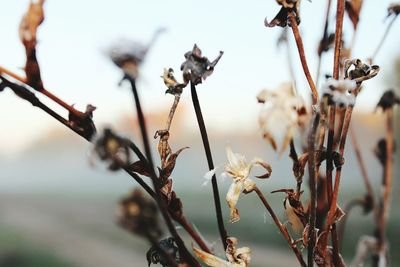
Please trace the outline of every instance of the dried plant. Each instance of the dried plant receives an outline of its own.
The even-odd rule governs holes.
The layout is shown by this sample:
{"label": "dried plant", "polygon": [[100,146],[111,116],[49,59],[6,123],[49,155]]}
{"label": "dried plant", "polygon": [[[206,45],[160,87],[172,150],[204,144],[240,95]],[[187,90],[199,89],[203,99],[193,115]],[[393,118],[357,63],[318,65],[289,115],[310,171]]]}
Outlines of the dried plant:
{"label": "dried plant", "polygon": [[[223,173],[232,178],[226,197],[230,223],[241,223],[237,203],[242,193],[246,195],[254,192],[294,254],[300,266],[346,266],[341,250],[345,232],[346,220],[354,206],[362,206],[365,215],[372,212],[374,226],[373,235],[365,235],[360,238],[356,254],[350,266],[362,266],[370,255],[374,266],[388,266],[388,252],[390,245],[387,239],[387,226],[390,213],[393,178],[393,155],[395,150],[394,123],[394,111],[400,100],[393,89],[386,91],[378,102],[376,110],[381,111],[386,120],[386,136],[378,141],[374,153],[383,170],[381,186],[379,193],[373,187],[368,174],[368,167],[363,161],[364,153],[351,126],[353,111],[365,83],[379,74],[381,68],[373,63],[390,29],[400,12],[400,4],[392,4],[388,9],[388,17],[392,18],[382,39],[372,56],[366,61],[351,57],[355,35],[361,21],[360,14],[364,0],[337,0],[334,32],[329,31],[332,1],[328,0],[323,34],[316,52],[318,59],[317,76],[312,78],[299,29],[301,0],[277,0],[280,10],[273,20],[264,22],[269,29],[278,26],[286,29],[278,42],[284,41],[290,48],[286,28],[291,28],[301,64],[301,68],[308,83],[312,99],[312,105],[308,106],[295,89],[295,81],[284,83],[274,91],[263,90],[255,97],[262,106],[259,116],[259,124],[263,139],[282,157],[289,146],[289,157],[292,163],[293,186],[272,189],[270,193],[284,193],[283,207],[272,207],[265,194],[250,175],[254,166],[262,167],[266,173],[255,177],[261,179],[273,179],[272,166],[258,157],[248,162],[242,154],[233,152],[230,146],[226,146],[227,162],[223,167]],[[36,55],[38,41],[38,29],[44,19],[44,0],[31,2],[20,23],[19,34],[26,53],[25,78],[0,66],[0,92],[9,89],[22,99],[42,110],[92,144],[95,155],[113,171],[123,171],[134,179],[141,189],[137,188],[119,203],[117,223],[124,229],[147,240],[150,247],[146,255],[148,265],[157,264],[165,267],[176,266],[199,266],[203,263],[215,267],[249,267],[251,260],[251,251],[249,247],[237,248],[238,240],[228,235],[225,227],[215,165],[196,86],[201,84],[211,75],[222,56],[223,51],[212,61],[205,57],[197,45],[184,54],[184,60],[180,68],[182,77],[178,79],[172,68],[165,68],[161,76],[166,87],[165,93],[175,97],[164,125],[155,132],[154,139],[158,139],[157,147],[159,162],[153,159],[152,141],[149,137],[140,99],[140,91],[136,83],[140,76],[140,68],[150,48],[162,30],[156,31],[152,40],[146,45],[130,41],[117,42],[109,51],[110,60],[122,71],[122,82],[129,83],[134,101],[143,148],[115,131],[107,128],[97,135],[93,117],[96,107],[89,104],[83,113],[45,89]],[[187,146],[177,149],[169,140],[174,133],[172,123],[183,93],[189,85],[190,91],[208,166],[205,179],[212,182],[213,198],[217,223],[226,258],[217,257],[199,232],[186,217],[183,203],[174,187],[174,170]],[[346,167],[345,150],[349,131],[366,190],[365,194],[354,198],[345,205],[343,210],[340,206],[342,170]],[[330,49],[334,50],[332,73],[318,92],[317,88],[323,57]],[[40,100],[35,93],[44,95],[68,111],[68,118],[64,118]],[[353,40],[349,46],[343,39],[343,22],[346,11],[353,29]],[[177,230],[175,223],[179,224],[195,243],[190,249]],[[289,60],[292,77],[296,66]],[[284,213],[286,217],[283,222],[278,215],[278,211]],[[298,155],[296,147],[299,143],[303,144]]]}

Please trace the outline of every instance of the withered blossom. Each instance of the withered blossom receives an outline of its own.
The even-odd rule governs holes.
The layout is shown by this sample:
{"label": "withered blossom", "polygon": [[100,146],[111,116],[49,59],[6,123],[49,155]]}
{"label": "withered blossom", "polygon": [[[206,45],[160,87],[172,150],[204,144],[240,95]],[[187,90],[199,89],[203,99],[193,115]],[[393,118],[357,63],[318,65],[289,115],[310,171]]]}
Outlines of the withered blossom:
{"label": "withered blossom", "polygon": [[299,199],[301,198],[297,194],[293,189],[279,189],[281,190],[276,190],[271,192],[271,193],[282,192],[286,194],[286,196],[283,202],[283,204],[285,211],[286,216],[293,230],[297,233],[301,233],[306,225],[308,221],[308,218],[303,206],[302,202]]}
{"label": "withered blossom", "polygon": [[377,105],[377,108],[379,108],[385,111],[390,108],[392,108],[395,104],[400,105],[400,97],[395,94],[394,90],[389,90],[385,92],[380,99]]}
{"label": "withered blossom", "polygon": [[282,6],[282,7],[278,13],[271,22],[268,22],[267,18],[265,18],[264,23],[266,27],[276,27],[274,26],[286,27],[287,25],[291,26],[289,20],[289,13],[293,12],[295,15],[297,24],[300,24],[300,16],[299,9],[301,0],[277,0],[277,3]]}
{"label": "withered blossom", "polygon": [[174,95],[181,95],[184,87],[186,87],[187,83],[179,83],[174,76],[174,72],[172,68],[167,69],[165,68],[162,76],[160,77],[163,79],[164,83],[167,87],[168,89],[164,92]]}
{"label": "withered blossom", "polygon": [[134,189],[130,194],[130,195],[120,201],[118,211],[118,224],[125,229],[133,233],[146,238],[157,239],[162,235],[162,231],[159,222],[157,204],[152,200],[145,197],[144,196],[140,189]]}
{"label": "withered blossom", "polygon": [[328,104],[333,105],[337,105],[343,107],[354,106],[356,98],[353,92],[357,87],[357,83],[353,80],[345,79],[341,79],[337,80],[332,78],[327,80],[323,87],[323,96],[328,98]]}
{"label": "withered blossom", "polygon": [[345,71],[345,77],[343,78],[353,80],[358,84],[361,84],[363,81],[368,80],[374,77],[379,73],[380,67],[377,65],[371,65],[364,63],[359,59],[351,59],[353,60],[347,59],[349,60],[346,60],[344,65]]}
{"label": "withered blossom", "polygon": [[184,56],[186,60],[182,63],[181,68],[183,75],[185,83],[191,82],[195,85],[200,83],[213,73],[215,67],[218,62],[223,55],[223,51],[220,51],[218,56],[214,61],[210,62],[208,58],[203,56],[201,51],[197,45],[195,44],[192,51],[186,52]]}
{"label": "withered blossom", "polygon": [[297,130],[305,125],[307,118],[307,113],[304,101],[300,96],[295,95],[294,89],[291,83],[284,83],[274,91],[262,90],[257,96],[258,102],[264,104],[259,115],[259,123],[263,137],[267,141],[271,144],[274,150],[278,149],[277,140],[281,139],[283,140],[281,145],[279,145],[280,154],[282,154],[289,144],[291,139],[293,138]]}
{"label": "withered blossom", "polygon": [[170,237],[165,239],[164,239],[159,242],[158,246],[153,246],[148,250],[146,254],[146,258],[148,263],[148,266],[151,266],[151,264],[159,264],[163,266],[164,267],[169,267],[168,262],[168,261],[160,250],[161,250],[168,255],[177,262],[180,262],[180,256],[179,258],[178,248],[175,242],[174,238]]}
{"label": "withered blossom", "polygon": [[[233,182],[228,191],[226,196],[226,200],[230,209],[230,222],[232,223],[236,222],[240,220],[240,216],[236,206],[241,192],[248,193],[252,192],[256,186],[255,182],[249,178],[251,171],[254,166],[259,166],[263,168],[268,171],[264,175],[256,176],[256,177],[261,179],[265,179],[270,177],[272,171],[271,166],[263,161],[262,159],[256,158],[249,162],[248,163],[243,155],[233,152],[230,146],[226,146],[226,151],[228,162],[224,167],[224,172],[228,175],[233,178]],[[205,176],[206,179],[210,179],[215,173],[217,169],[215,169],[208,172]]]}
{"label": "withered blossom", "polygon": [[235,237],[228,237],[227,240],[226,256],[227,260],[222,259],[201,250],[193,246],[193,250],[197,257],[201,259],[206,265],[213,267],[249,267],[251,259],[251,251],[249,247],[236,248],[238,241]]}
{"label": "withered blossom", "polygon": [[393,15],[396,16],[400,14],[400,3],[393,3],[389,5],[388,10],[388,17]]}
{"label": "withered blossom", "polygon": [[134,80],[137,79],[139,72],[139,68],[145,59],[148,52],[157,39],[158,36],[166,30],[163,28],[159,28],[154,34],[150,42],[146,44],[141,43],[136,41],[125,39],[120,39],[109,49],[108,53],[113,63],[123,70],[124,73]]}
{"label": "withered blossom", "polygon": [[129,165],[131,155],[128,140],[117,135],[109,128],[105,128],[102,134],[95,142],[94,151],[101,160],[109,162],[109,170],[118,170],[122,167]]}

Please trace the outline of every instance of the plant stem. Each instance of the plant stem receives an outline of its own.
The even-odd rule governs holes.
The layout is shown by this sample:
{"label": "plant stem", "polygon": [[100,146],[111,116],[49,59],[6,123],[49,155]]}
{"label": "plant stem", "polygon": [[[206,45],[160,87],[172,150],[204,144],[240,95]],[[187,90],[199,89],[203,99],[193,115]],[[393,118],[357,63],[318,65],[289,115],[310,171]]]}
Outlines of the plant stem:
{"label": "plant stem", "polygon": [[175,95],[174,97],[174,101],[172,106],[170,110],[170,112],[167,120],[166,127],[167,131],[169,131],[171,126],[172,120],[174,116],[175,112],[180,100],[180,95]]}
{"label": "plant stem", "polygon": [[384,175],[382,183],[381,196],[381,201],[380,205],[381,209],[379,213],[377,234],[378,242],[378,249],[380,257],[387,256],[385,250],[386,236],[385,238],[386,232],[387,223],[389,216],[390,204],[392,184],[392,172],[393,170],[392,163],[394,144],[393,108],[391,107],[385,111],[386,113],[386,126],[387,130],[386,137],[386,157],[384,169]]}
{"label": "plant stem", "polygon": [[[82,117],[82,113],[75,109],[73,106],[69,105],[61,99],[50,92],[43,88],[41,90],[37,90],[39,92],[45,95],[52,100],[67,110],[72,114],[78,117]],[[15,73],[7,69],[0,66],[0,73],[3,73],[17,80],[22,83],[26,84],[26,79]]]}
{"label": "plant stem", "polygon": [[329,107],[329,124],[328,128],[329,128],[328,132],[327,149],[326,166],[327,186],[328,206],[330,206],[331,205],[333,189],[332,182],[332,175],[333,169],[334,169],[332,156],[335,130],[336,105],[332,105],[330,106]]}
{"label": "plant stem", "polygon": [[[331,6],[331,4],[332,0],[328,0],[326,9],[325,20],[323,35],[323,36],[322,40],[326,40],[328,36],[329,17]],[[317,88],[318,86],[322,60],[322,56],[323,52],[321,51],[318,55],[318,60],[316,80],[315,84],[316,84]]]}
{"label": "plant stem", "polygon": [[135,80],[130,76],[126,76],[130,83],[135,102],[139,124],[143,141],[145,152],[146,157],[149,165],[153,183],[154,189],[156,196],[156,200],[159,206],[164,219],[171,234],[178,246],[180,253],[181,257],[185,260],[190,264],[194,266],[200,266],[200,265],[187,249],[183,241],[179,235],[168,213],[168,206],[162,194],[161,190],[161,186],[157,177],[155,173],[154,166],[151,153],[150,144],[148,136],[144,117],[137,89]]}
{"label": "plant stem", "polygon": [[344,15],[345,7],[345,0],[337,0],[337,7],[336,20],[335,41],[334,56],[333,77],[335,80],[339,79],[340,58],[341,47],[342,43],[342,32]]}
{"label": "plant stem", "polygon": [[[191,90],[192,100],[195,111],[198,124],[201,135],[206,156],[208,164],[209,170],[215,169],[213,161],[209,142],[205,124],[204,121],[195,85],[191,81]],[[226,242],[227,238],[227,233],[224,225],[218,186],[215,174],[211,178],[213,191],[214,201],[216,212],[217,221],[221,240],[223,244],[224,250],[226,250],[227,244]]]}
{"label": "plant stem", "polygon": [[[334,216],[337,208],[337,203],[339,191],[340,181],[341,176],[342,166],[337,166],[336,171],[334,188],[328,214],[327,223],[326,227],[328,231],[332,226],[331,230],[333,253],[333,259],[336,267],[340,261],[338,242],[338,238],[336,229],[336,225],[333,220],[334,220]],[[345,116],[339,147],[339,154],[342,158],[344,154],[344,150],[346,142],[348,130],[350,125],[353,108],[352,106],[347,108]]]}
{"label": "plant stem", "polygon": [[318,127],[320,119],[320,113],[316,113],[314,116],[313,123],[308,136],[308,151],[309,155],[308,160],[309,178],[310,190],[310,205],[309,224],[310,228],[308,236],[309,240],[308,241],[308,267],[312,267],[314,263],[314,250],[316,242],[315,238],[316,234],[316,220],[317,198],[317,174],[315,158],[315,148],[316,134]]}
{"label": "plant stem", "polygon": [[305,55],[304,48],[301,36],[299,32],[299,31],[296,19],[296,15],[292,10],[288,15],[293,34],[295,39],[299,54],[304,73],[309,84],[312,94],[313,104],[316,105],[318,101],[318,93],[314,82],[312,78],[310,73]]}
{"label": "plant stem", "polygon": [[352,209],[357,206],[361,206],[361,208],[364,204],[364,203],[363,199],[354,199],[348,203],[345,208],[344,211],[345,214],[342,219],[339,226],[338,233],[339,249],[343,248],[342,247],[344,237],[344,233],[346,228],[346,223]]}
{"label": "plant stem", "polygon": [[384,42],[386,39],[390,30],[394,23],[397,17],[397,15],[395,15],[390,22],[387,27],[382,38],[379,43],[370,59],[369,59],[371,64],[381,49],[382,45],[383,47]]}
{"label": "plant stem", "polygon": [[354,151],[360,168],[361,172],[367,191],[367,193],[370,197],[372,202],[372,208],[374,212],[374,214],[376,214],[375,203],[375,197],[374,193],[368,174],[362,155],[358,142],[358,141],[353,129],[350,126],[350,135]]}
{"label": "plant stem", "polygon": [[280,221],[273,210],[272,209],[265,197],[258,187],[255,187],[254,190],[271,216],[282,234],[292,250],[295,254],[301,266],[305,267],[306,265],[305,261],[304,261],[301,253],[296,246],[287,229]]}

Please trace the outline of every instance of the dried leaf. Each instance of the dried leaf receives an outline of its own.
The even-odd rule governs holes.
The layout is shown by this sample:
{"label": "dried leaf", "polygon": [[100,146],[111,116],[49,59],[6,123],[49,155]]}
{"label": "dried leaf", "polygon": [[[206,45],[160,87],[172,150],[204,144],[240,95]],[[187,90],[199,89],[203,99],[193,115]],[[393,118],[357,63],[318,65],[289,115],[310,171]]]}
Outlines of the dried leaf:
{"label": "dried leaf", "polygon": [[174,153],[170,154],[168,158],[165,166],[162,170],[161,174],[162,180],[166,180],[165,179],[170,177],[175,167],[177,158],[182,151],[189,148],[190,147],[185,147],[180,149]]}
{"label": "dried leaf", "polygon": [[130,165],[128,168],[129,170],[145,176],[150,177],[151,175],[149,171],[148,167],[146,163],[141,161],[142,160],[139,160],[131,164]]}
{"label": "dried leaf", "polygon": [[356,31],[358,25],[361,8],[362,8],[363,0],[346,0],[345,5],[345,9],[351,21],[352,21],[353,27]]}

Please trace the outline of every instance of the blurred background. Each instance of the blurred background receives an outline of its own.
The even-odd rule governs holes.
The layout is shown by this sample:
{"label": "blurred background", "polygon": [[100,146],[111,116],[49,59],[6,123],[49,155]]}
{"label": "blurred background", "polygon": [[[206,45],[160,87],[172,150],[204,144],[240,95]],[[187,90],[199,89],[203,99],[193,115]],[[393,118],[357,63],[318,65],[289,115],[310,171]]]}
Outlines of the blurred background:
{"label": "blurred background", "polygon": [[[273,176],[267,181],[257,181],[264,192],[295,185],[286,151],[281,159],[261,137],[257,121],[260,108],[255,97],[262,88],[273,89],[290,79],[286,47],[276,47],[277,40],[282,32],[281,28],[264,28],[264,18],[273,19],[280,7],[273,1],[155,1],[130,1],[126,0],[98,1],[59,0],[45,2],[45,20],[38,32],[38,55],[45,87],[81,110],[89,103],[97,106],[93,119],[99,128],[110,126],[141,145],[130,91],[127,86],[118,87],[122,72],[113,66],[107,55],[109,47],[121,38],[133,39],[146,44],[159,27],[167,29],[151,49],[142,67],[138,85],[149,125],[149,134],[163,128],[174,96],[164,94],[166,88],[160,76],[165,68],[173,67],[179,80],[179,68],[184,59],[183,55],[197,43],[207,57],[214,59],[221,49],[225,52],[214,73],[197,89],[208,129],[216,166],[225,163],[225,145],[229,142],[235,151],[245,154],[249,158],[260,156],[273,166]],[[39,110],[35,109],[6,89],[0,96],[0,266],[97,266],[146,266],[144,254],[150,248],[147,242],[120,229],[114,221],[118,200],[136,186],[135,182],[122,172],[110,173],[101,162],[93,161],[92,149],[86,142]],[[207,166],[189,92],[185,91],[173,122],[170,143],[173,150],[186,146],[191,148],[180,155],[174,174],[174,188],[183,200],[185,213],[220,254],[211,185],[202,186]],[[400,56],[398,35],[400,22],[396,21],[375,62],[382,67],[379,75],[366,83],[357,103],[352,124],[359,141],[372,183],[378,193],[382,169],[372,153],[376,143],[385,133],[384,115],[374,109],[385,89],[400,88]],[[239,238],[241,246],[250,245],[253,251],[253,266],[262,266],[267,261],[269,266],[292,266],[296,261],[270,217],[266,215],[258,200],[250,195],[239,200],[242,221],[227,227],[230,234]],[[28,0],[2,0],[0,4],[1,65],[21,74],[25,59],[24,49],[18,38],[18,25],[29,4]],[[390,1],[365,0],[353,52],[354,57],[365,59],[371,56],[388,24],[385,19]],[[326,1],[303,1],[301,11],[302,21],[300,26],[311,71],[316,74],[318,43],[322,36]],[[350,200],[364,195],[365,189],[352,147],[348,141],[340,202],[344,206]],[[358,239],[365,234],[373,234],[372,216],[363,216],[361,209],[356,209],[349,218],[345,241],[344,257],[349,260],[354,253]],[[400,256],[393,251],[400,246],[399,235],[400,210],[393,204],[389,226],[393,265],[400,264]],[[309,89],[302,71],[294,41],[289,37],[297,87],[307,101]],[[268,195],[272,205],[283,220],[282,194]],[[324,55],[321,76],[331,73],[333,54],[329,52]],[[399,203],[399,173],[396,168],[394,176],[393,203]],[[350,42],[353,29],[346,15],[344,30],[344,40]],[[226,194],[230,181],[219,179],[221,197]],[[225,218],[229,218],[227,206],[223,205]],[[334,27],[334,15],[329,20]],[[394,166],[399,166],[398,157]]]}

